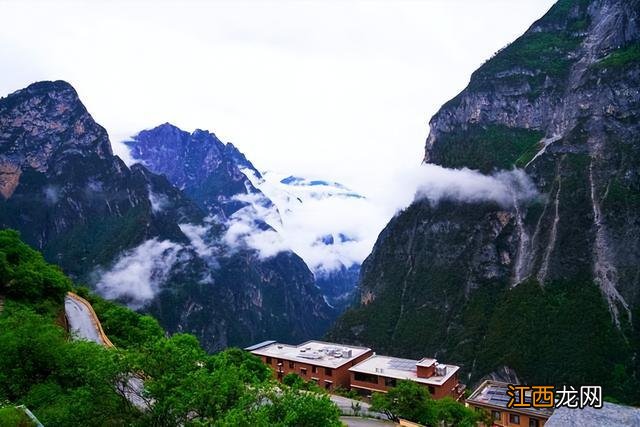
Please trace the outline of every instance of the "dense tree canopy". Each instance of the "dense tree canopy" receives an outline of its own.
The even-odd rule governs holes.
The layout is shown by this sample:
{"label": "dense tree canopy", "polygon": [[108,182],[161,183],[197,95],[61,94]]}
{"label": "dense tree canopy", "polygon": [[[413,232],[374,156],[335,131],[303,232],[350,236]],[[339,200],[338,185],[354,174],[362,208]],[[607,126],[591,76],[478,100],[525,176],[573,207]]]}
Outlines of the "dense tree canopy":
{"label": "dense tree canopy", "polygon": [[[305,426],[339,426],[339,410],[326,396],[277,384],[272,379],[270,370],[256,357],[239,349],[230,349],[215,355],[207,354],[192,335],[177,334],[167,338],[155,319],[141,315],[91,294],[86,289],[78,288],[57,268],[46,263],[40,254],[21,242],[16,232],[4,230],[0,232],[0,296],[5,299],[0,318],[0,401],[11,405],[24,404],[47,426],[163,426],[188,425]],[[108,349],[91,342],[72,340],[62,325],[63,299],[66,292],[72,289],[90,300],[116,349]],[[143,380],[144,387],[139,390],[129,386],[131,378]],[[148,402],[148,409],[142,409],[132,403],[132,396],[138,396],[137,402]],[[13,416],[10,409],[4,409],[6,419]]]}
{"label": "dense tree canopy", "polygon": [[1,230],[0,235],[0,292],[10,298],[23,299],[35,302],[45,299],[57,301],[61,301],[67,291],[71,290],[72,283],[57,267],[47,263],[39,252],[35,251],[21,241],[18,233],[12,230]]}
{"label": "dense tree canopy", "polygon": [[397,386],[391,389],[386,393],[375,393],[372,398],[372,409],[388,414],[391,419],[402,418],[429,426],[436,426],[443,422],[447,425],[452,425],[466,427],[476,426],[478,422],[482,420],[483,414],[477,413],[448,397],[437,400],[432,399],[426,388],[412,381],[404,380],[398,382]]}

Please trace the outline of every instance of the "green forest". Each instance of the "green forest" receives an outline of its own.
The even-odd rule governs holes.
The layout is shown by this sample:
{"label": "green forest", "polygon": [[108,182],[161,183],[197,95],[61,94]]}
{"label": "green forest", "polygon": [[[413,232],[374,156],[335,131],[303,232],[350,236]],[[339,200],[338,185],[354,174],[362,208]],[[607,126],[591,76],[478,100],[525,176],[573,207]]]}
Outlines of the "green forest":
{"label": "green forest", "polygon": [[[338,409],[325,394],[299,392],[295,389],[275,383],[268,368],[259,359],[235,347],[214,355],[207,354],[193,335],[178,334],[168,337],[153,318],[138,314],[122,306],[104,300],[75,285],[57,267],[47,263],[40,254],[22,242],[17,232],[2,230],[0,237],[0,365],[0,425],[27,425],[13,405],[26,405],[46,427],[75,425],[90,426],[329,426],[340,425]],[[67,291],[74,291],[90,300],[116,349],[107,349],[91,342],[72,340],[64,327],[64,298]],[[124,380],[134,374],[144,379],[144,399],[152,403],[147,410],[139,410],[122,394]]]}

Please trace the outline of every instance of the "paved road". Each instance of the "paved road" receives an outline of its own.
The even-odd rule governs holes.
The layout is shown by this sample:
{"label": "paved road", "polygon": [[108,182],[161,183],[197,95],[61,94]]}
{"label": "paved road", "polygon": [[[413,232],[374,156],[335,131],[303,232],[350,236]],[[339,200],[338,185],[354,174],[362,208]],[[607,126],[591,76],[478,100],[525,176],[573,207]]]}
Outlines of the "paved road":
{"label": "paved road", "polygon": [[[69,326],[69,329],[74,338],[82,340],[92,341],[106,347],[114,347],[105,335],[103,335],[99,321],[88,305],[82,302],[82,300],[68,294],[65,298],[65,311]],[[117,384],[117,391],[121,394],[135,406],[142,411],[147,410],[153,405],[154,401],[145,397],[143,393],[144,387],[143,379],[134,374],[127,374],[125,378],[121,383]]]}
{"label": "paved road", "polygon": [[86,306],[76,299],[70,296],[65,296],[65,311],[69,325],[69,329],[73,336],[79,339],[90,341],[92,341],[101,345],[105,345],[98,329],[94,323],[91,313]]}
{"label": "paved road", "polygon": [[[330,397],[333,402],[340,408],[342,414],[348,416],[353,415],[363,415],[372,418],[388,420],[387,416],[382,413],[370,410],[370,404],[360,401],[336,395],[331,394]],[[353,406],[359,404],[361,409],[358,414],[354,414]]]}
{"label": "paved road", "polygon": [[381,420],[368,418],[364,418],[348,416],[342,416],[340,419],[343,423],[350,427],[377,427],[392,426],[397,425],[389,420]]}

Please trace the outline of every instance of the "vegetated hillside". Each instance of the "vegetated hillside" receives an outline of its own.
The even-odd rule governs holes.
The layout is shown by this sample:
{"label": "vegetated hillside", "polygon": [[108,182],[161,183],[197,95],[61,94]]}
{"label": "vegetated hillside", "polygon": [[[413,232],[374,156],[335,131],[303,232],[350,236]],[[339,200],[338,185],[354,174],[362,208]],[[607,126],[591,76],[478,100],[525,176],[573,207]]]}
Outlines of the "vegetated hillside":
{"label": "vegetated hillside", "polygon": [[[198,199],[192,200],[164,177],[153,173],[142,165],[126,166],[112,151],[106,131],[92,119],[73,88],[65,81],[35,83],[0,100],[0,227],[20,230],[25,241],[43,252],[46,259],[59,265],[73,278],[89,283],[106,296],[154,314],[169,332],[193,332],[207,349],[213,351],[232,345],[246,345],[265,339],[299,341],[323,334],[333,314],[314,284],[313,275],[298,256],[288,251],[263,256],[246,245],[226,246],[223,238],[230,225],[222,218],[210,218]],[[222,211],[229,207],[223,200],[217,207]]]}
{"label": "vegetated hillside", "polygon": [[[257,358],[239,349],[230,349],[212,356],[207,354],[193,335],[177,334],[167,338],[155,319],[137,313],[78,288],[56,267],[45,262],[42,255],[21,242],[16,232],[4,229],[0,234],[0,385],[0,404],[25,404],[45,426],[187,426],[204,425],[227,426],[339,426],[339,411],[324,394],[301,393],[295,389],[272,383],[270,370]],[[92,342],[75,340],[65,331],[63,298],[69,289],[81,293],[91,301],[106,333],[116,346],[115,350],[108,349]],[[120,391],[124,381],[132,372],[144,379],[144,398],[152,403],[150,409],[141,412]],[[9,411],[0,411],[0,416],[10,416]]]}
{"label": "vegetated hillside", "polygon": [[574,384],[603,384],[606,394],[627,402],[638,402],[638,366],[640,303],[640,57],[639,0],[562,0],[520,37],[474,72],[466,89],[446,103],[431,120],[424,161],[448,167],[469,167],[487,173],[500,169],[523,168],[538,188],[541,197],[524,204],[516,200],[507,208],[491,202],[476,203],[445,200],[435,204],[419,199],[387,225],[362,269],[359,306],[345,314],[331,331],[330,338],[368,344],[382,351],[416,357],[427,355],[461,365],[472,382],[489,373],[499,376],[504,366],[512,367],[522,379],[531,383]]}

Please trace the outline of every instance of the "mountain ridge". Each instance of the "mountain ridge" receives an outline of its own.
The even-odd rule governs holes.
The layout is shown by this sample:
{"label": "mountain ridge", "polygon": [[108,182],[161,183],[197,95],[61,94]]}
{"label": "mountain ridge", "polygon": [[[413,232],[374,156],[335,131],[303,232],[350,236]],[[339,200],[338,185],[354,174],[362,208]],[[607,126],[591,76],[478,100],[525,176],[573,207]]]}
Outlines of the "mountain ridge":
{"label": "mountain ridge", "polygon": [[[109,289],[112,295],[155,315],[169,332],[192,331],[210,352],[231,345],[246,345],[261,339],[299,340],[319,335],[326,328],[332,312],[314,285],[313,275],[298,257],[290,253],[279,253],[265,259],[249,248],[239,247],[232,251],[219,241],[227,225],[206,217],[212,212],[233,212],[232,203],[211,203],[212,211],[208,213],[202,200],[193,200],[161,175],[155,174],[143,165],[126,166],[112,151],[106,130],[94,121],[71,86],[64,81],[37,83],[0,99],[0,185],[3,196],[0,201],[0,226],[19,230],[26,241],[43,252],[48,261],[57,263],[74,278]],[[207,254],[199,250],[202,237],[216,242],[215,251]],[[221,146],[230,155],[240,157],[232,146]],[[200,132],[199,137],[210,138],[208,133]],[[197,233],[206,229],[207,236]]]}
{"label": "mountain ridge", "polygon": [[622,400],[636,402],[639,298],[638,263],[640,256],[638,205],[640,190],[638,140],[640,117],[640,58],[627,55],[623,62],[604,60],[638,43],[638,1],[600,0],[560,1],[513,43],[503,49],[474,72],[467,87],[432,116],[423,161],[451,168],[471,168],[485,173],[515,167],[524,168],[542,197],[505,208],[490,202],[474,203],[449,200],[435,204],[419,199],[392,220],[383,231],[362,268],[358,305],[339,320],[328,337],[379,347],[385,351],[417,357],[430,353],[460,364],[471,382],[493,372],[512,367],[524,381],[555,384],[601,383],[608,394]]}

